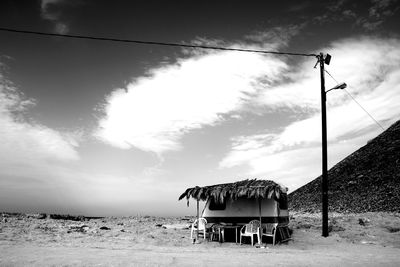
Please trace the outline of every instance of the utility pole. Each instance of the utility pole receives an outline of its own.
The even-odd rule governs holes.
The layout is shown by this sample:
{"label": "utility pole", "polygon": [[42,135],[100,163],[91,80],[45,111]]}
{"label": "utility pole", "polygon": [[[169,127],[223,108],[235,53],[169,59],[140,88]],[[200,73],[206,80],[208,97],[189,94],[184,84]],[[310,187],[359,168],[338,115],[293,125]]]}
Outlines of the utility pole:
{"label": "utility pole", "polygon": [[324,59],[323,53],[319,53],[318,60],[320,64],[321,93],[321,106],[322,128],[322,180],[321,178],[322,190],[322,236],[327,237],[329,236],[328,225],[328,179],[327,158],[327,133],[326,110],[326,94],[325,89],[324,68],[325,60],[328,65],[330,60],[330,55],[327,55],[326,59]]}

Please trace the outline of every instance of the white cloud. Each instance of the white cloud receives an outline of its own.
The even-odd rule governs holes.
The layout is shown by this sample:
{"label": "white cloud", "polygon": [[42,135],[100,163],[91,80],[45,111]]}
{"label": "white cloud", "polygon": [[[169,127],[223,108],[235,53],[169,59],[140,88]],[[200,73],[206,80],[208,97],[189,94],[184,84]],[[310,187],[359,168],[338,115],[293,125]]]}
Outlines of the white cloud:
{"label": "white cloud", "polygon": [[25,114],[31,106],[35,105],[35,101],[31,99],[26,98],[15,88],[0,75],[0,140],[0,156],[1,168],[3,172],[11,170],[10,164],[14,164],[23,165],[46,161],[56,161],[75,160],[79,158],[75,149],[78,145],[76,139],[72,133],[64,133],[57,131],[35,122],[30,122],[25,119]]}
{"label": "white cloud", "polygon": [[71,197],[66,196],[70,188],[63,187],[65,181],[59,180],[60,176],[70,181],[75,176],[67,177],[63,176],[66,172],[60,167],[64,164],[75,163],[80,158],[76,150],[78,143],[78,137],[75,133],[63,132],[52,129],[30,119],[28,115],[36,101],[25,96],[0,74],[0,191],[0,209],[12,211],[35,211],[42,212],[49,206],[53,206],[53,212],[71,202]]}
{"label": "white cloud", "polygon": [[147,77],[143,77],[129,84],[126,89],[115,90],[106,100],[105,115],[99,122],[99,128],[95,134],[99,139],[112,145],[125,149],[134,147],[147,151],[155,152],[159,154],[167,151],[180,149],[180,138],[189,131],[200,128],[206,125],[215,125],[223,120],[222,115],[238,110],[258,92],[257,81],[261,78],[271,83],[288,67],[284,62],[273,57],[256,54],[236,52],[217,52],[208,54],[197,55],[193,57],[179,59],[177,63],[171,66],[161,67],[150,72]]}
{"label": "white cloud", "polygon": [[[320,174],[321,150],[320,146],[321,138],[321,126],[319,110],[320,103],[319,82],[318,72],[313,71],[311,66],[315,62],[307,61],[290,77],[295,77],[294,82],[280,85],[265,92],[259,99],[259,104],[266,105],[274,112],[278,106],[296,110],[300,109],[309,111],[308,118],[289,123],[280,133],[267,133],[263,135],[245,136],[233,139],[232,149],[220,163],[221,168],[231,167],[245,164],[250,166],[253,174],[263,175],[285,181],[289,187],[297,187]],[[328,70],[337,79],[341,79],[350,85],[348,89],[367,110],[379,121],[387,126],[399,119],[400,111],[400,53],[398,49],[400,45],[400,40],[365,38],[349,39],[335,42],[327,51],[334,56]],[[330,166],[364,144],[381,131],[371,118],[342,91],[332,91],[327,95],[328,101],[328,134]],[[335,85],[331,82],[327,87]]]}
{"label": "white cloud", "polygon": [[[129,177],[132,175],[110,174],[103,170],[92,170],[83,163],[77,151],[79,134],[58,131],[45,126],[27,118],[36,101],[25,96],[0,74],[0,210],[15,212],[39,212],[94,215],[135,215],[139,213],[149,213],[165,215],[176,214],[176,202],[180,189],[172,181],[157,181],[157,187],[152,177]],[[160,199],[149,204],[146,198],[150,191]],[[160,211],[160,204],[167,209]],[[169,194],[175,194],[172,199]]]}

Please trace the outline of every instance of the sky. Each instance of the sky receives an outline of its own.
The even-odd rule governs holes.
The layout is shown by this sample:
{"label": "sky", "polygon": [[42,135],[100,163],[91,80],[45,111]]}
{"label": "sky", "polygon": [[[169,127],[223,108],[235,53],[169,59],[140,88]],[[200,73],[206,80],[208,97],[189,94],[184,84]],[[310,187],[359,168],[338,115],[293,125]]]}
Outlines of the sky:
{"label": "sky", "polygon": [[[0,210],[11,212],[34,212],[76,214],[91,216],[121,216],[140,215],[178,216],[195,214],[195,205],[186,206],[186,201],[178,201],[179,195],[189,187],[231,182],[253,178],[273,180],[289,188],[289,193],[321,175],[321,153],[320,74],[315,57],[293,56],[186,48],[40,36],[0,31]],[[325,75],[327,90],[344,81],[348,86],[346,90],[334,90],[327,93],[328,163],[331,167],[381,133],[382,129],[351,97],[355,99],[385,129],[400,118],[400,63],[399,0],[279,1],[130,1],[50,0],[22,1],[2,0],[0,4],[0,27],[41,32],[248,49],[333,55],[326,69],[332,76]]]}

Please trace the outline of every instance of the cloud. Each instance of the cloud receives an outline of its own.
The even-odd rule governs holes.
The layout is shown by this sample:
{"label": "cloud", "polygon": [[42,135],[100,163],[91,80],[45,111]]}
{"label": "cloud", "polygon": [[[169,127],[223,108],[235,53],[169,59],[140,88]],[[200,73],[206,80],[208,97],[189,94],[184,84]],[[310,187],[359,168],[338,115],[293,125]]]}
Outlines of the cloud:
{"label": "cloud", "polygon": [[[346,0],[344,1],[331,1],[320,8],[325,9],[325,12],[316,16],[312,20],[313,23],[321,24],[344,21],[353,21],[353,26],[360,27],[369,32],[375,31],[379,29],[387,19],[395,15],[395,14],[399,8],[397,4],[398,0],[375,0],[365,1],[362,6],[361,6],[350,1]],[[365,8],[367,9],[367,13],[362,12]]]}
{"label": "cloud", "polygon": [[[295,120],[285,126],[282,130],[272,129],[262,134],[236,137],[232,139],[232,149],[220,163],[220,168],[228,168],[241,165],[248,165],[254,175],[260,175],[278,179],[294,189],[320,174],[321,150],[320,146],[321,138],[321,126],[319,110],[320,100],[318,71],[313,72],[311,67],[314,62],[306,61],[296,72],[289,75],[294,81],[270,89],[260,96],[259,104],[268,106],[269,112],[275,112],[284,106],[287,110],[300,111],[306,118]],[[399,104],[400,98],[400,53],[398,49],[400,40],[396,39],[379,39],[363,37],[355,39],[347,39],[336,42],[328,49],[322,49],[334,55],[328,70],[338,79],[342,79],[349,84],[348,91],[379,121],[387,126],[399,119],[400,111]],[[364,144],[370,139],[380,133],[380,128],[342,91],[333,91],[328,94],[328,134],[330,165],[331,166]]]}
{"label": "cloud", "polygon": [[397,4],[397,0],[371,0],[370,2],[371,4],[368,10],[368,15],[357,19],[356,24],[362,27],[368,31],[372,31],[376,30],[384,23],[387,18],[392,17],[399,8],[396,4]]}
{"label": "cloud", "polygon": [[267,31],[256,31],[244,37],[245,39],[250,41],[256,44],[266,50],[278,50],[284,47],[287,47],[292,37],[298,35],[301,30],[305,27],[307,23],[300,24],[290,25],[273,27]]}
{"label": "cloud", "polygon": [[0,140],[0,164],[3,171],[9,170],[10,164],[18,165],[31,164],[46,161],[66,161],[79,159],[79,157],[75,149],[78,145],[77,140],[73,133],[63,133],[50,128],[33,121],[26,120],[28,110],[35,105],[35,100],[27,98],[0,75]]}
{"label": "cloud", "polygon": [[350,10],[351,9],[347,9],[343,11],[342,14],[345,18],[356,18],[357,16],[354,11]]}
{"label": "cloud", "polygon": [[325,10],[325,12],[320,14],[312,19],[314,23],[323,24],[329,22],[344,21],[342,20],[347,19],[349,18],[348,14],[353,12],[351,10],[347,10],[344,14],[342,10],[346,8],[346,4],[347,0],[340,0],[338,1],[330,1],[326,3],[325,3],[319,7],[321,10]]}
{"label": "cloud", "polygon": [[68,33],[69,29],[68,25],[60,20],[62,12],[60,8],[60,4],[62,4],[66,1],[62,0],[41,0],[41,17],[46,20],[50,21],[54,23],[54,31],[59,34],[64,34]]}
{"label": "cloud", "polygon": [[138,79],[130,83],[126,88],[113,91],[106,99],[104,110],[104,116],[100,119],[98,128],[95,133],[96,137],[105,142],[123,149],[134,147],[159,154],[169,151],[181,149],[180,139],[184,134],[207,125],[215,125],[225,120],[223,115],[241,109],[246,102],[257,94],[259,89],[256,85],[261,77],[265,83],[272,83],[287,66],[283,61],[271,56],[247,53],[225,51],[220,52],[197,54],[191,57],[178,59],[176,64],[157,68],[149,72],[147,76]]}
{"label": "cloud", "polygon": [[[37,101],[27,97],[0,74],[0,210],[14,212],[38,212],[95,215],[126,215],[130,211],[165,215],[176,214],[176,197],[172,198],[167,194],[179,194],[176,184],[170,181],[157,181],[157,187],[152,177],[129,177],[132,175],[110,174],[103,170],[91,170],[81,158],[77,151],[80,139],[80,133],[57,131],[28,118]],[[149,204],[146,198],[150,191],[160,199]],[[160,211],[160,205],[167,206],[166,210]]]}
{"label": "cloud", "polygon": [[396,7],[393,11],[393,4],[397,3],[397,0],[371,0],[372,5],[369,9],[369,17],[378,19],[384,17],[392,16],[397,9]]}
{"label": "cloud", "polygon": [[294,4],[295,5],[289,6],[288,6],[287,10],[290,12],[299,12],[303,11],[308,8],[310,7],[311,3],[312,2],[304,1],[303,2]]}
{"label": "cloud", "polygon": [[78,167],[74,164],[38,164],[29,167],[23,166],[11,171],[0,169],[0,210],[14,212],[36,212],[74,214],[78,215],[83,214],[87,216],[125,216],[141,214],[152,214],[164,216],[182,215],[188,210],[183,202],[179,210],[177,198],[183,189],[181,183],[167,180],[155,180],[150,177],[112,174],[99,170],[90,170]]}
{"label": "cloud", "polygon": [[62,177],[69,181],[75,177],[63,177],[66,172],[61,166],[65,164],[78,162],[80,158],[77,150],[79,138],[79,133],[57,131],[39,123],[30,118],[29,114],[36,103],[34,99],[28,98],[9,81],[0,74],[0,191],[0,209],[12,211],[35,211],[42,212],[45,207],[52,206],[54,212],[57,207],[66,206],[66,199],[71,202],[67,195],[69,188],[63,188],[65,181],[58,179]]}

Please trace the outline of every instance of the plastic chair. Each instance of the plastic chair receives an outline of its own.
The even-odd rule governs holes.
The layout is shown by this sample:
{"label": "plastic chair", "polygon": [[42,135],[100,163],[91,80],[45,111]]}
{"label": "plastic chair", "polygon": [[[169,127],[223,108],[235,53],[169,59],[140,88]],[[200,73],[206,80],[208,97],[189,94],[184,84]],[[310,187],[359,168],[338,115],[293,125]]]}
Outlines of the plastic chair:
{"label": "plastic chair", "polygon": [[255,220],[251,221],[242,227],[240,231],[240,245],[242,242],[242,237],[250,237],[252,246],[254,245],[253,239],[254,235],[257,235],[258,240],[260,240],[259,231],[260,226],[260,222],[257,220]]}
{"label": "plastic chair", "polygon": [[276,235],[276,228],[278,224],[279,223],[269,223],[264,226],[266,227],[262,227],[261,237],[260,241],[261,241],[263,236],[272,237],[273,241],[272,243],[273,247],[275,245]]}
{"label": "plastic chair", "polygon": [[[224,232],[223,228],[221,231],[221,225],[219,224],[214,224],[211,226],[210,239],[212,241],[214,241],[215,237],[217,238],[217,241],[221,242],[223,239],[224,241]],[[222,240],[221,239],[222,237]]]}
{"label": "plastic chair", "polygon": [[199,235],[202,234],[204,239],[206,239],[207,227],[206,228],[207,222],[208,221],[204,218],[199,218],[199,221],[196,219],[192,225],[191,230],[191,239],[195,239],[194,235],[197,236],[197,232]]}

